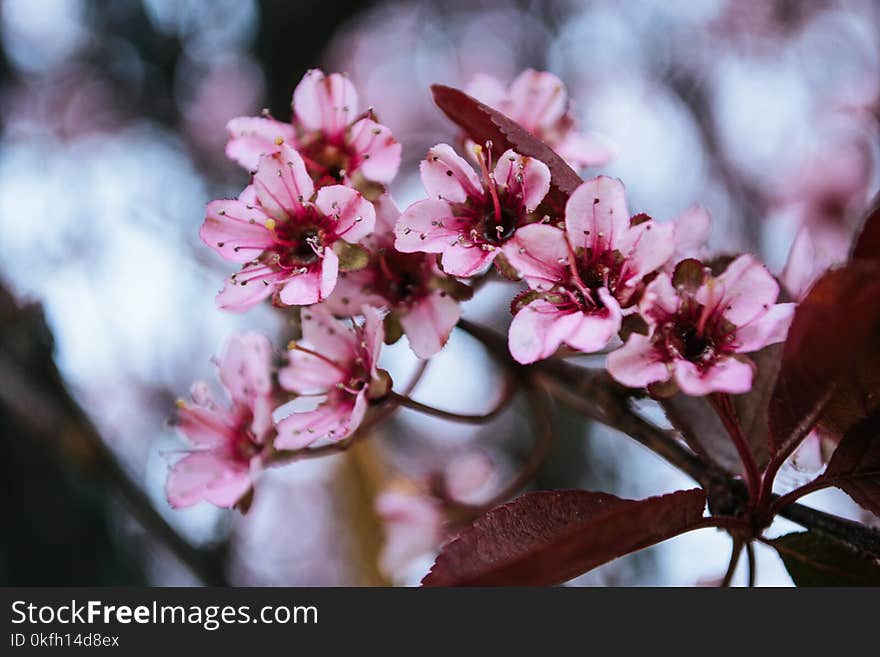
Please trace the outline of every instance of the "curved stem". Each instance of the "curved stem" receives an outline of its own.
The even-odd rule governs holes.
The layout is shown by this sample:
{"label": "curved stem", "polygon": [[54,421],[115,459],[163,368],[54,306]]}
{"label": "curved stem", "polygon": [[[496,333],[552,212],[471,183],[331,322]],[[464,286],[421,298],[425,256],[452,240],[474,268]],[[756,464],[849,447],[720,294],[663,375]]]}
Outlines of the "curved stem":
{"label": "curved stem", "polygon": [[716,393],[709,397],[710,402],[724,425],[736,448],[744,467],[744,475],[749,494],[750,506],[753,510],[757,506],[762,485],[761,475],[753,454],[743,434],[730,397],[725,393]]}
{"label": "curved stem", "polygon": [[513,372],[508,372],[505,377],[505,384],[500,398],[490,410],[481,414],[464,414],[436,408],[412,399],[408,395],[391,392],[388,400],[397,406],[420,412],[427,415],[451,421],[473,424],[482,424],[490,421],[505,411],[518,388],[518,378]]}
{"label": "curved stem", "polygon": [[525,384],[525,393],[533,417],[535,438],[531,452],[517,475],[504,488],[483,504],[473,505],[447,501],[448,509],[454,514],[459,516],[452,524],[456,524],[467,521],[504,502],[522,489],[534,478],[545,459],[552,443],[553,429],[552,418],[548,408],[548,393],[530,376]]}
{"label": "curved stem", "polygon": [[804,485],[794,489],[772,501],[769,508],[769,513],[771,516],[776,515],[781,510],[796,501],[797,499],[817,490],[831,486],[832,482],[826,481],[822,476],[815,480]]}
{"label": "curved stem", "polygon": [[755,586],[756,574],[756,562],[753,542],[749,541],[746,546],[748,573],[747,586],[751,588]]}
{"label": "curved stem", "polygon": [[739,561],[744,544],[742,540],[737,538],[733,538],[731,554],[727,570],[719,587],[725,588],[730,587],[732,580],[734,574]]}

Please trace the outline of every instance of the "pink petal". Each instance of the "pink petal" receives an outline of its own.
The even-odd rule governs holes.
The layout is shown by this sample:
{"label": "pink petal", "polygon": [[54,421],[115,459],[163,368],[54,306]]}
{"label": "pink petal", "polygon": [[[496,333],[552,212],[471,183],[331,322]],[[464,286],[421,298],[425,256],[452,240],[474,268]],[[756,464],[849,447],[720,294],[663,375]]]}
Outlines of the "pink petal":
{"label": "pink petal", "polygon": [[480,247],[457,244],[446,249],[441,259],[442,268],[447,273],[454,276],[465,277],[472,276],[481,272],[490,265],[500,251],[496,249],[486,250]]}
{"label": "pink petal", "polygon": [[347,370],[355,358],[358,346],[356,333],[346,325],[332,316],[328,309],[321,306],[317,306],[308,309],[304,309],[302,315],[302,341],[318,353],[329,358]]}
{"label": "pink petal", "polygon": [[409,494],[392,489],[381,494],[376,501],[376,512],[384,522],[385,542],[379,557],[380,566],[385,573],[397,572],[405,568],[416,558],[433,552],[443,540],[444,516],[437,501],[425,495]]}
{"label": "pink petal", "polygon": [[509,350],[514,359],[521,364],[529,364],[553,355],[572,331],[576,329],[580,321],[580,312],[561,311],[554,305],[540,298],[523,308],[514,316],[509,329]]}
{"label": "pink petal", "polygon": [[278,152],[279,148],[278,140],[293,146],[296,144],[296,134],[292,125],[268,118],[262,117],[238,117],[230,120],[226,126],[229,137],[226,147],[226,155],[231,159],[251,171],[255,170],[262,155]]}
{"label": "pink petal", "polygon": [[375,225],[375,210],[372,203],[363,198],[360,192],[349,187],[341,185],[333,185],[320,188],[315,201],[315,205],[325,216],[334,218],[334,232],[336,237],[341,237],[350,243],[354,243],[373,232]]}
{"label": "pink petal", "polygon": [[463,90],[469,95],[481,102],[489,106],[500,110],[502,105],[507,99],[507,91],[503,83],[493,76],[483,73],[476,73]]}
{"label": "pink petal", "polygon": [[841,228],[819,230],[815,226],[804,225],[799,230],[792,245],[782,276],[783,283],[793,298],[799,300],[803,299],[817,279],[828,269],[847,260],[850,238],[848,231]]}
{"label": "pink petal", "polygon": [[618,180],[604,176],[600,176],[584,182],[573,193],[566,204],[565,219],[567,233],[573,247],[601,248],[615,248],[628,229],[630,216],[628,211],[623,184]]}
{"label": "pink petal", "polygon": [[365,118],[354,124],[350,131],[350,145],[358,156],[358,169],[364,177],[369,180],[386,184],[391,182],[397,174],[401,159],[401,145],[393,136],[388,128],[370,119]]}
{"label": "pink petal", "polygon": [[651,283],[647,285],[640,306],[641,313],[650,325],[665,321],[667,316],[675,314],[679,308],[680,300],[668,274],[661,272]]}
{"label": "pink petal", "polygon": [[753,376],[753,367],[734,358],[723,358],[707,369],[703,370],[693,363],[685,360],[676,360],[674,374],[676,382],[681,390],[686,394],[694,396],[701,396],[714,392],[725,392],[733,394],[745,393],[751,388]]}
{"label": "pink petal", "polygon": [[274,218],[283,220],[302,212],[304,201],[308,201],[314,193],[314,185],[299,153],[286,145],[282,145],[278,152],[261,158],[253,181],[253,185],[261,205]]}
{"label": "pink petal", "polygon": [[421,180],[431,199],[442,199],[456,203],[463,203],[469,197],[482,198],[483,192],[482,185],[473,168],[448,145],[441,143],[432,147],[420,166]]}
{"label": "pink petal", "polygon": [[382,316],[377,309],[366,305],[362,310],[365,320],[362,330],[363,334],[363,343],[360,347],[365,350],[368,355],[370,362],[365,364],[369,367],[371,375],[376,375],[376,367],[384,340],[384,326]]}
{"label": "pink petal", "polygon": [[470,219],[455,217],[450,204],[443,200],[425,199],[409,206],[401,216],[395,228],[395,249],[407,253],[416,252],[441,253],[449,249],[463,231],[469,230],[471,223]]}
{"label": "pink petal", "polygon": [[338,258],[330,248],[325,248],[324,257],[317,263],[312,265],[303,273],[298,273],[289,278],[280,292],[279,297],[282,303],[286,305],[311,305],[319,302],[332,293],[338,273]]}
{"label": "pink petal", "polygon": [[636,388],[644,387],[651,383],[667,380],[670,376],[670,371],[663,359],[662,354],[654,348],[650,337],[638,334],[632,334],[624,345],[607,356],[607,370],[612,377],[625,386]]}
{"label": "pink petal", "polygon": [[548,289],[557,283],[567,278],[569,249],[564,232],[554,226],[543,224],[531,224],[518,229],[512,238],[504,244],[503,250],[509,262],[524,278],[530,287],[537,289]]}
{"label": "pink petal", "polygon": [[322,130],[329,137],[341,135],[357,115],[358,101],[357,93],[354,86],[347,77],[336,73],[326,76],[319,69],[312,69],[307,72],[294,91],[292,106],[296,117],[306,130]]}
{"label": "pink petal", "polygon": [[766,268],[751,255],[745,254],[731,262],[724,273],[716,279],[714,287],[704,284],[697,292],[696,298],[701,303],[708,306],[717,305],[723,309],[724,317],[737,326],[745,325],[770,308],[776,301],[779,291],[778,284]]}
{"label": "pink petal", "polygon": [[272,347],[267,337],[257,332],[234,334],[228,341],[223,355],[220,359],[218,367],[220,379],[234,401],[253,407],[255,398],[269,396],[272,391],[270,373],[272,354]]}
{"label": "pink petal", "polygon": [[189,507],[203,500],[220,507],[232,507],[247,491],[251,485],[250,472],[248,464],[226,458],[221,452],[210,450],[190,453],[171,466],[166,483],[166,495],[171,506],[175,508]]}
{"label": "pink petal", "polygon": [[333,292],[322,304],[332,313],[339,316],[355,316],[365,304],[380,308],[386,304],[386,300],[377,293],[366,291],[366,288],[371,288],[375,280],[375,271],[371,269],[340,273]]}
{"label": "pink petal", "polygon": [[577,170],[589,167],[598,167],[607,164],[614,156],[613,150],[604,138],[597,134],[590,132],[584,133],[573,130],[569,130],[565,136],[552,147],[571,167]]}
{"label": "pink petal", "polygon": [[435,291],[411,307],[400,319],[403,329],[407,336],[411,348],[419,358],[427,359],[439,352],[446,343],[454,327],[460,318],[461,311],[458,303],[449,295],[439,291]]}
{"label": "pink petal", "polygon": [[747,324],[738,328],[736,335],[737,352],[744,353],[755,351],[769,345],[784,341],[786,337],[795,312],[796,304],[792,303],[774,304],[769,310]]}
{"label": "pink petal", "polygon": [[532,69],[526,69],[510,85],[508,115],[528,130],[534,132],[542,128],[549,128],[559,120],[565,112],[567,101],[567,94],[564,85],[558,77],[548,72],[539,72]]}
{"label": "pink petal", "polygon": [[[333,363],[305,352],[294,349],[288,352],[289,365],[280,370],[278,376],[280,385],[286,390],[302,395],[315,394],[322,394],[334,389],[337,384],[346,380],[349,374],[346,368],[338,366]],[[329,353],[326,357],[332,361],[335,354]]]}
{"label": "pink petal", "polygon": [[[224,283],[224,288],[216,297],[216,302],[219,308],[233,312],[243,312],[251,308],[272,294],[276,284],[283,282],[283,275],[273,271],[261,263],[246,265],[239,273],[237,279],[228,278]],[[252,276],[257,276],[243,285],[235,280],[247,280]]]}
{"label": "pink petal", "polygon": [[373,202],[376,216],[376,221],[374,230],[376,234],[393,233],[398,222],[401,216],[401,213],[394,199],[387,193],[386,193]]}
{"label": "pink petal", "polygon": [[358,396],[348,395],[332,397],[311,411],[292,414],[280,421],[277,425],[278,434],[275,440],[276,447],[283,449],[300,449],[309,445],[319,439],[341,440],[352,434],[362,422],[367,406],[365,393],[361,392]]}
{"label": "pink petal", "polygon": [[258,207],[250,206],[240,200],[216,200],[208,203],[205,220],[200,229],[200,236],[206,245],[228,260],[243,263],[254,259],[262,250],[273,242],[272,234],[265,226],[266,216]]}
{"label": "pink petal", "polygon": [[622,313],[616,299],[605,288],[601,288],[598,293],[603,303],[605,308],[589,313],[575,313],[574,316],[578,321],[571,320],[571,329],[563,341],[571,347],[586,353],[592,353],[605,348],[621,329]]}
{"label": "pink petal", "polygon": [[236,438],[236,417],[227,410],[216,407],[209,407],[189,404],[177,410],[176,419],[176,427],[192,444],[201,447],[214,447],[226,444]]}
{"label": "pink petal", "polygon": [[549,191],[551,176],[550,171],[546,164],[536,159],[520,155],[512,150],[508,150],[498,159],[494,172],[494,178],[499,185],[505,187],[515,194],[521,194],[526,208],[529,212],[534,211]]}
{"label": "pink petal", "polygon": [[693,205],[673,221],[674,229],[675,255],[678,260],[690,257],[699,257],[703,254],[711,232],[711,217],[707,209],[699,205]]}
{"label": "pink petal", "polygon": [[626,273],[631,277],[627,282],[630,286],[640,281],[643,276],[658,269],[668,262],[673,256],[675,247],[673,239],[674,225],[670,223],[661,224],[650,220],[627,229],[620,240],[619,249],[627,260]]}

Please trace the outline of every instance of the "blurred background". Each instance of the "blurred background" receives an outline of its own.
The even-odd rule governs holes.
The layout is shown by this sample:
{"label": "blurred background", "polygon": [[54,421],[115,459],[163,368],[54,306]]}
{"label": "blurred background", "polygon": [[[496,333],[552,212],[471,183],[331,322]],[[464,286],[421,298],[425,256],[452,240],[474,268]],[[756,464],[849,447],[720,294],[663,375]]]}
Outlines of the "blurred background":
{"label": "blurred background", "polygon": [[[602,172],[624,179],[632,210],[668,221],[698,201],[714,215],[713,249],[757,251],[797,296],[810,274],[784,268],[793,244],[802,262],[827,265],[840,259],[877,182],[880,69],[880,6],[872,0],[731,0],[358,2],[217,0],[3,0],[0,6],[0,287],[0,490],[7,519],[0,534],[0,584],[188,584],[297,585],[415,584],[428,569],[437,539],[430,499],[377,515],[376,495],[388,488],[408,495],[438,472],[456,472],[464,489],[501,487],[528,450],[527,424],[519,406],[479,431],[401,411],[359,452],[272,471],[262,480],[247,516],[203,506],[171,511],[162,493],[167,465],[185,445],[168,424],[175,399],[200,377],[213,382],[211,359],[231,330],[249,328],[280,335],[279,317],[265,306],[242,316],[219,312],[212,300],[230,266],[201,245],[197,234],[207,200],[239,193],[247,175],[223,156],[226,120],[266,109],[287,121],[292,90],[307,68],[349,72],[362,97],[403,144],[403,165],[391,190],[402,207],[422,196],[416,165],[431,144],[454,139],[455,131],[432,105],[427,87],[435,81],[462,87],[479,71],[508,82],[524,67],[553,71],[567,84],[579,126],[605,135],[616,156]],[[690,485],[687,479],[627,438],[559,412],[555,445],[535,484],[540,488],[579,487],[638,498]],[[730,540],[707,529],[609,564],[573,581],[575,585],[684,585],[713,583],[724,574]],[[498,379],[490,360],[468,336],[455,333],[413,395],[436,406],[478,413],[497,395]],[[493,282],[464,307],[467,318],[505,328],[511,287]],[[778,559],[758,546],[758,584],[791,584]],[[415,366],[404,341],[387,351],[387,366],[402,383]],[[861,516],[843,494],[820,493],[807,502],[849,517]]]}

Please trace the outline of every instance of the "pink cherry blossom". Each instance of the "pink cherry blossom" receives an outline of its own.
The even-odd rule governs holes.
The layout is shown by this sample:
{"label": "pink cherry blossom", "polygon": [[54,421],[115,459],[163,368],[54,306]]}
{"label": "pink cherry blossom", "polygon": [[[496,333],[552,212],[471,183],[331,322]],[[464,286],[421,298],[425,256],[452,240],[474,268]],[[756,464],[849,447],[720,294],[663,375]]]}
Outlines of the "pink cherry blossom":
{"label": "pink cherry blossom", "polygon": [[212,397],[206,384],[198,383],[193,386],[192,403],[178,401],[177,427],[195,448],[171,466],[166,484],[166,495],[172,507],[181,508],[205,501],[221,507],[232,507],[250,490],[255,475],[261,467],[262,455],[273,433],[272,410],[275,399],[270,373],[271,345],[265,336],[253,332],[233,336],[228,343],[224,353],[217,363],[219,376],[229,398],[229,405],[218,404]]}
{"label": "pink cherry blossom", "polygon": [[448,535],[447,520],[450,503],[484,504],[496,487],[498,473],[495,465],[483,451],[470,451],[454,458],[445,468],[434,471],[419,481],[396,481],[377,497],[375,508],[384,525],[385,541],[379,559],[382,570],[388,575],[399,574],[420,557],[433,556]]}
{"label": "pink cherry blossom", "polygon": [[446,343],[461,314],[457,297],[471,290],[448,276],[438,267],[436,255],[419,252],[403,253],[395,250],[393,229],[400,217],[400,213],[393,201],[386,196],[376,202],[377,215],[376,232],[363,242],[371,251],[370,263],[364,269],[341,274],[336,290],[326,304],[336,315],[351,316],[354,310],[366,305],[387,309],[407,336],[411,347],[419,358],[429,358],[439,352]]}
{"label": "pink cherry blossom", "polygon": [[277,423],[276,447],[284,449],[301,449],[320,439],[339,441],[351,435],[362,422],[370,402],[380,399],[390,391],[390,377],[377,364],[384,336],[381,317],[374,308],[366,307],[362,309],[365,320],[362,325],[349,326],[334,318],[326,308],[318,306],[304,311],[302,318],[302,341],[291,344],[288,356],[290,364],[279,372],[279,382],[283,388],[299,396],[320,398],[320,402],[313,410],[295,411]]}
{"label": "pink cherry blossom", "polygon": [[[776,303],[780,287],[765,267],[750,255],[742,255],[729,264],[724,273],[716,277],[706,274],[700,285],[683,283],[676,288],[667,274],[661,273],[647,287],[639,308],[649,327],[649,335],[633,334],[623,347],[609,355],[607,364],[609,373],[625,386],[638,387],[672,379],[685,394],[704,395],[712,392],[745,393],[752,385],[754,364],[742,355],[784,340],[793,316],[795,303]],[[677,273],[685,266],[700,266],[694,261],[685,261],[679,265]]]}
{"label": "pink cherry blossom", "polygon": [[374,230],[375,209],[358,191],[341,185],[322,187],[312,201],[314,185],[298,152],[284,145],[278,152],[262,157],[252,183],[237,200],[215,200],[208,204],[206,218],[200,232],[202,240],[226,259],[244,264],[241,271],[231,277],[217,297],[218,307],[233,311],[244,311],[276,292],[283,305],[306,305],[316,303],[328,297],[336,285],[340,261],[333,247],[344,247],[345,242],[355,243]]}
{"label": "pink cherry blossom", "polygon": [[490,175],[491,153],[486,154],[481,147],[474,147],[482,173],[482,181],[471,166],[447,144],[438,144],[430,149],[420,168],[422,182],[429,195],[428,199],[416,202],[405,211],[396,227],[396,249],[405,253],[421,252],[442,254],[443,270],[455,276],[467,277],[480,272],[496,258],[502,245],[514,235],[517,229],[531,221],[530,216],[549,190],[550,172],[544,163],[508,150],[500,156]]}
{"label": "pink cherry blossom", "polygon": [[514,301],[513,308],[516,313],[509,330],[509,349],[519,363],[529,363],[549,357],[563,344],[582,352],[593,352],[603,349],[620,330],[624,308],[633,303],[641,289],[642,278],[664,265],[673,253],[673,224],[659,224],[642,214],[630,219],[622,183],[618,180],[602,176],[581,183],[566,203],[564,230],[554,225],[536,224],[524,227],[503,247],[509,263],[519,271],[531,288]]}
{"label": "pink cherry blossom", "polygon": [[585,133],[575,130],[575,121],[569,112],[566,88],[560,79],[551,73],[525,69],[512,83],[507,90],[497,78],[484,74],[477,74],[465,89],[467,93],[484,103],[500,111],[521,125],[552,148],[575,169],[605,165],[611,158],[613,154],[605,141],[595,133]]}
{"label": "pink cherry blossom", "polygon": [[308,172],[319,185],[356,181],[359,177],[377,183],[388,184],[395,176],[400,165],[401,147],[388,128],[377,122],[371,110],[358,114],[358,96],[354,86],[348,78],[338,73],[327,75],[315,68],[307,72],[294,91],[292,103],[293,117],[292,125],[267,117],[240,117],[232,119],[227,126],[230,138],[226,150],[229,157],[250,170],[256,169],[260,156],[279,152],[283,143],[298,150],[306,163]]}

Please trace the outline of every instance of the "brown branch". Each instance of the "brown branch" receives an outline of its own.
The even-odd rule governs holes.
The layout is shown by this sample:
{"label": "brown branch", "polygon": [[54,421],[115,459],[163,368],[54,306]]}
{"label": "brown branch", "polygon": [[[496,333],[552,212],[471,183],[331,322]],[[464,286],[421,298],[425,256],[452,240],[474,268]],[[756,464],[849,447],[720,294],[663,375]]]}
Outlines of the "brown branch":
{"label": "brown branch", "polygon": [[119,464],[89,419],[66,389],[49,353],[42,354],[39,365],[19,362],[14,353],[5,349],[0,354],[0,403],[36,436],[41,436],[50,451],[61,451],[74,463],[105,483],[118,494],[131,513],[151,535],[157,538],[193,572],[205,584],[219,586],[226,585],[221,551],[202,550],[193,546],[165,521],[139,486],[135,484]]}
{"label": "brown branch", "polygon": [[[676,437],[675,432],[662,429],[647,421],[631,408],[631,399],[635,391],[621,387],[609,377],[605,371],[582,368],[560,360],[548,359],[527,367],[538,372],[539,378],[554,398],[582,415],[625,433],[690,476],[706,490],[710,509],[713,513],[734,514],[743,502],[745,490],[741,480],[733,478],[730,474],[706,462],[682,444]],[[798,504],[791,504],[779,510],[780,515],[808,529],[846,543],[867,554],[880,558],[880,532],[864,525]],[[480,341],[492,352],[507,354],[507,344],[504,336],[489,328],[462,319],[457,326]]]}

